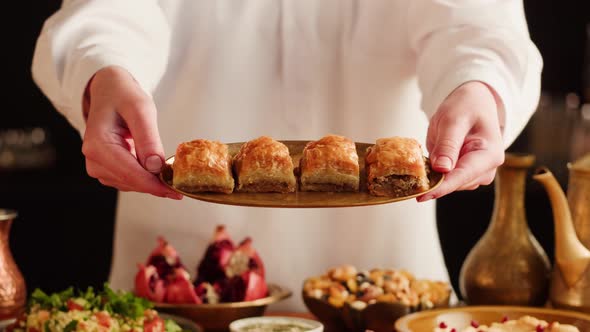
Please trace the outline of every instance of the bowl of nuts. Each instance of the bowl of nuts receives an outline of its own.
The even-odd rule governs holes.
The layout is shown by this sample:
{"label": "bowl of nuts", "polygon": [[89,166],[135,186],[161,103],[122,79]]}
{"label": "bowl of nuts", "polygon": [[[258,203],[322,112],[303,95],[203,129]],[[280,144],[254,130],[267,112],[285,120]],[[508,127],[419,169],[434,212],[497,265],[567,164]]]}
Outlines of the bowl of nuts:
{"label": "bowl of nuts", "polygon": [[446,282],[416,279],[411,273],[402,270],[384,269],[374,269],[362,272],[350,264],[332,268],[322,275],[309,278],[304,282],[302,293],[304,302],[310,312],[318,318],[324,325],[326,331],[363,332],[367,330],[378,332],[392,332],[395,321],[399,318],[414,312],[436,308],[448,307],[451,291],[450,285]]}

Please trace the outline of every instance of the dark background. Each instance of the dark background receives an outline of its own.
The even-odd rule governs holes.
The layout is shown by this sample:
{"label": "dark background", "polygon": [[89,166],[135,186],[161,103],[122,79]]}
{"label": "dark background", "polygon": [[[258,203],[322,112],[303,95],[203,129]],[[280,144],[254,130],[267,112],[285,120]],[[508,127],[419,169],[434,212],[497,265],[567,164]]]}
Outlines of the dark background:
{"label": "dark background", "polygon": [[[11,246],[15,259],[25,276],[29,290],[39,286],[51,292],[72,285],[82,287],[89,285],[100,286],[108,278],[117,192],[102,186],[86,175],[79,136],[54,109],[32,82],[30,71],[30,65],[36,38],[45,19],[59,7],[59,1],[39,1],[32,4],[24,1],[10,4],[19,7],[12,11],[20,19],[13,31],[7,32],[9,39],[4,48],[4,56],[8,58],[5,67],[10,84],[5,88],[4,109],[0,116],[0,132],[16,129],[27,131],[37,127],[45,129],[48,139],[44,147],[55,152],[55,159],[42,167],[25,169],[0,167],[0,206],[18,210],[19,216],[12,227]],[[572,143],[568,127],[556,125],[569,121],[567,116],[576,113],[576,104],[567,111],[563,98],[568,92],[583,96],[584,81],[584,62],[585,48],[590,46],[586,36],[586,26],[590,21],[590,7],[587,0],[558,1],[542,0],[527,0],[525,5],[531,36],[543,55],[545,63],[543,75],[544,113],[538,113],[510,150],[537,154],[539,164],[548,165],[554,171],[562,185],[566,187],[567,177],[565,165],[575,154],[567,145]],[[472,192],[459,192],[440,199],[437,206],[439,232],[448,268],[455,286],[460,267],[467,253],[484,231],[490,219],[493,203],[493,186],[487,186]],[[540,185],[527,181],[527,216],[531,229],[551,257],[553,253],[553,228],[550,206]],[[543,150],[542,145],[532,139],[548,118],[556,124],[550,136],[562,137],[565,145],[559,153]],[[0,152],[5,148],[0,140]]]}

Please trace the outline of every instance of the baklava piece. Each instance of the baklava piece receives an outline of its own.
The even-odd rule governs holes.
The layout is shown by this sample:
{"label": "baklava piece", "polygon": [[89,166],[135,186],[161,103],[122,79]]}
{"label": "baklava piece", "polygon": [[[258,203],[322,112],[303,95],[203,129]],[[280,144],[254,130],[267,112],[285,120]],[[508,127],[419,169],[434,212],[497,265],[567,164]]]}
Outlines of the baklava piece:
{"label": "baklava piece", "polygon": [[420,144],[415,140],[411,138],[397,137],[386,138],[378,139],[376,144],[369,148],[365,157],[368,190],[372,195],[398,197],[410,195],[423,192],[429,189],[429,183],[426,164]]}
{"label": "baklava piece", "polygon": [[236,191],[243,192],[274,192],[285,193],[294,192],[296,188],[296,182],[293,163],[287,146],[267,136],[263,136],[243,144],[233,160],[233,164],[237,182]]}
{"label": "baklava piece", "polygon": [[317,141],[309,142],[304,148],[300,162],[300,190],[305,191],[340,192],[351,191],[358,191],[359,187],[359,170],[358,157],[355,144],[353,141],[345,137],[336,135],[328,135]]}
{"label": "baklava piece", "polygon": [[180,190],[193,193],[202,192],[216,192],[229,194],[233,192],[234,184],[231,169],[231,157],[229,153],[227,145],[216,141],[212,141],[201,139],[189,142],[181,143],[177,149],[173,165],[173,186]]}

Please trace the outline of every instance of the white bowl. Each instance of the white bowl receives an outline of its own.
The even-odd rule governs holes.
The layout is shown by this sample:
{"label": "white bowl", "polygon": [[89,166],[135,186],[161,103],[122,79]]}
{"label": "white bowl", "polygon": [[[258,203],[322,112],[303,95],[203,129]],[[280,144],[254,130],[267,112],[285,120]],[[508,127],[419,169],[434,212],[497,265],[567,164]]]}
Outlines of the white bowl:
{"label": "white bowl", "polygon": [[243,332],[245,327],[255,325],[263,327],[265,326],[277,324],[284,324],[286,325],[291,324],[300,326],[306,328],[305,332],[323,332],[324,329],[322,324],[316,321],[307,319],[291,317],[280,317],[278,316],[274,317],[254,317],[242,319],[237,320],[231,323],[229,327],[231,332]]}

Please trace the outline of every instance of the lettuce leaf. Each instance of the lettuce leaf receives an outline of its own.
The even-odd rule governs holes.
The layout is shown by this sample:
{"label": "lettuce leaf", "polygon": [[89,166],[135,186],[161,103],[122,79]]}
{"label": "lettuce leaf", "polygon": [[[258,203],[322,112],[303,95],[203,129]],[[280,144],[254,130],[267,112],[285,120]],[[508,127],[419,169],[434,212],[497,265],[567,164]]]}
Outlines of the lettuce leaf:
{"label": "lettuce leaf", "polygon": [[110,288],[108,284],[104,284],[104,291],[102,295],[103,301],[103,307],[100,309],[113,313],[123,315],[121,316],[136,318],[143,316],[145,310],[153,307],[153,304],[148,300],[136,296],[130,292],[115,291]]}
{"label": "lettuce leaf", "polygon": [[78,321],[76,320],[72,320],[65,326],[63,332],[72,332],[76,330],[78,323]]}
{"label": "lettuce leaf", "polygon": [[175,322],[172,320],[168,319],[166,320],[165,321],[165,331],[168,332],[181,332],[183,331],[181,327]]}
{"label": "lettuce leaf", "polygon": [[32,305],[37,304],[41,307],[45,309],[52,309],[54,308],[61,311],[67,311],[67,299],[74,297],[74,289],[70,287],[64,291],[51,294],[47,294],[39,289],[35,289],[31,295],[29,304]]}
{"label": "lettuce leaf", "polygon": [[82,302],[85,310],[93,310],[106,311],[112,314],[117,314],[135,319],[139,317],[143,316],[145,310],[153,307],[153,304],[147,300],[136,296],[129,292],[115,291],[105,282],[102,292],[95,292],[91,286],[84,291],[75,292],[71,287],[61,292],[57,292],[52,294],[47,294],[39,289],[35,289],[31,295],[29,306],[38,305],[44,309],[51,310],[68,311],[67,303],[69,299],[83,299],[77,303]]}

